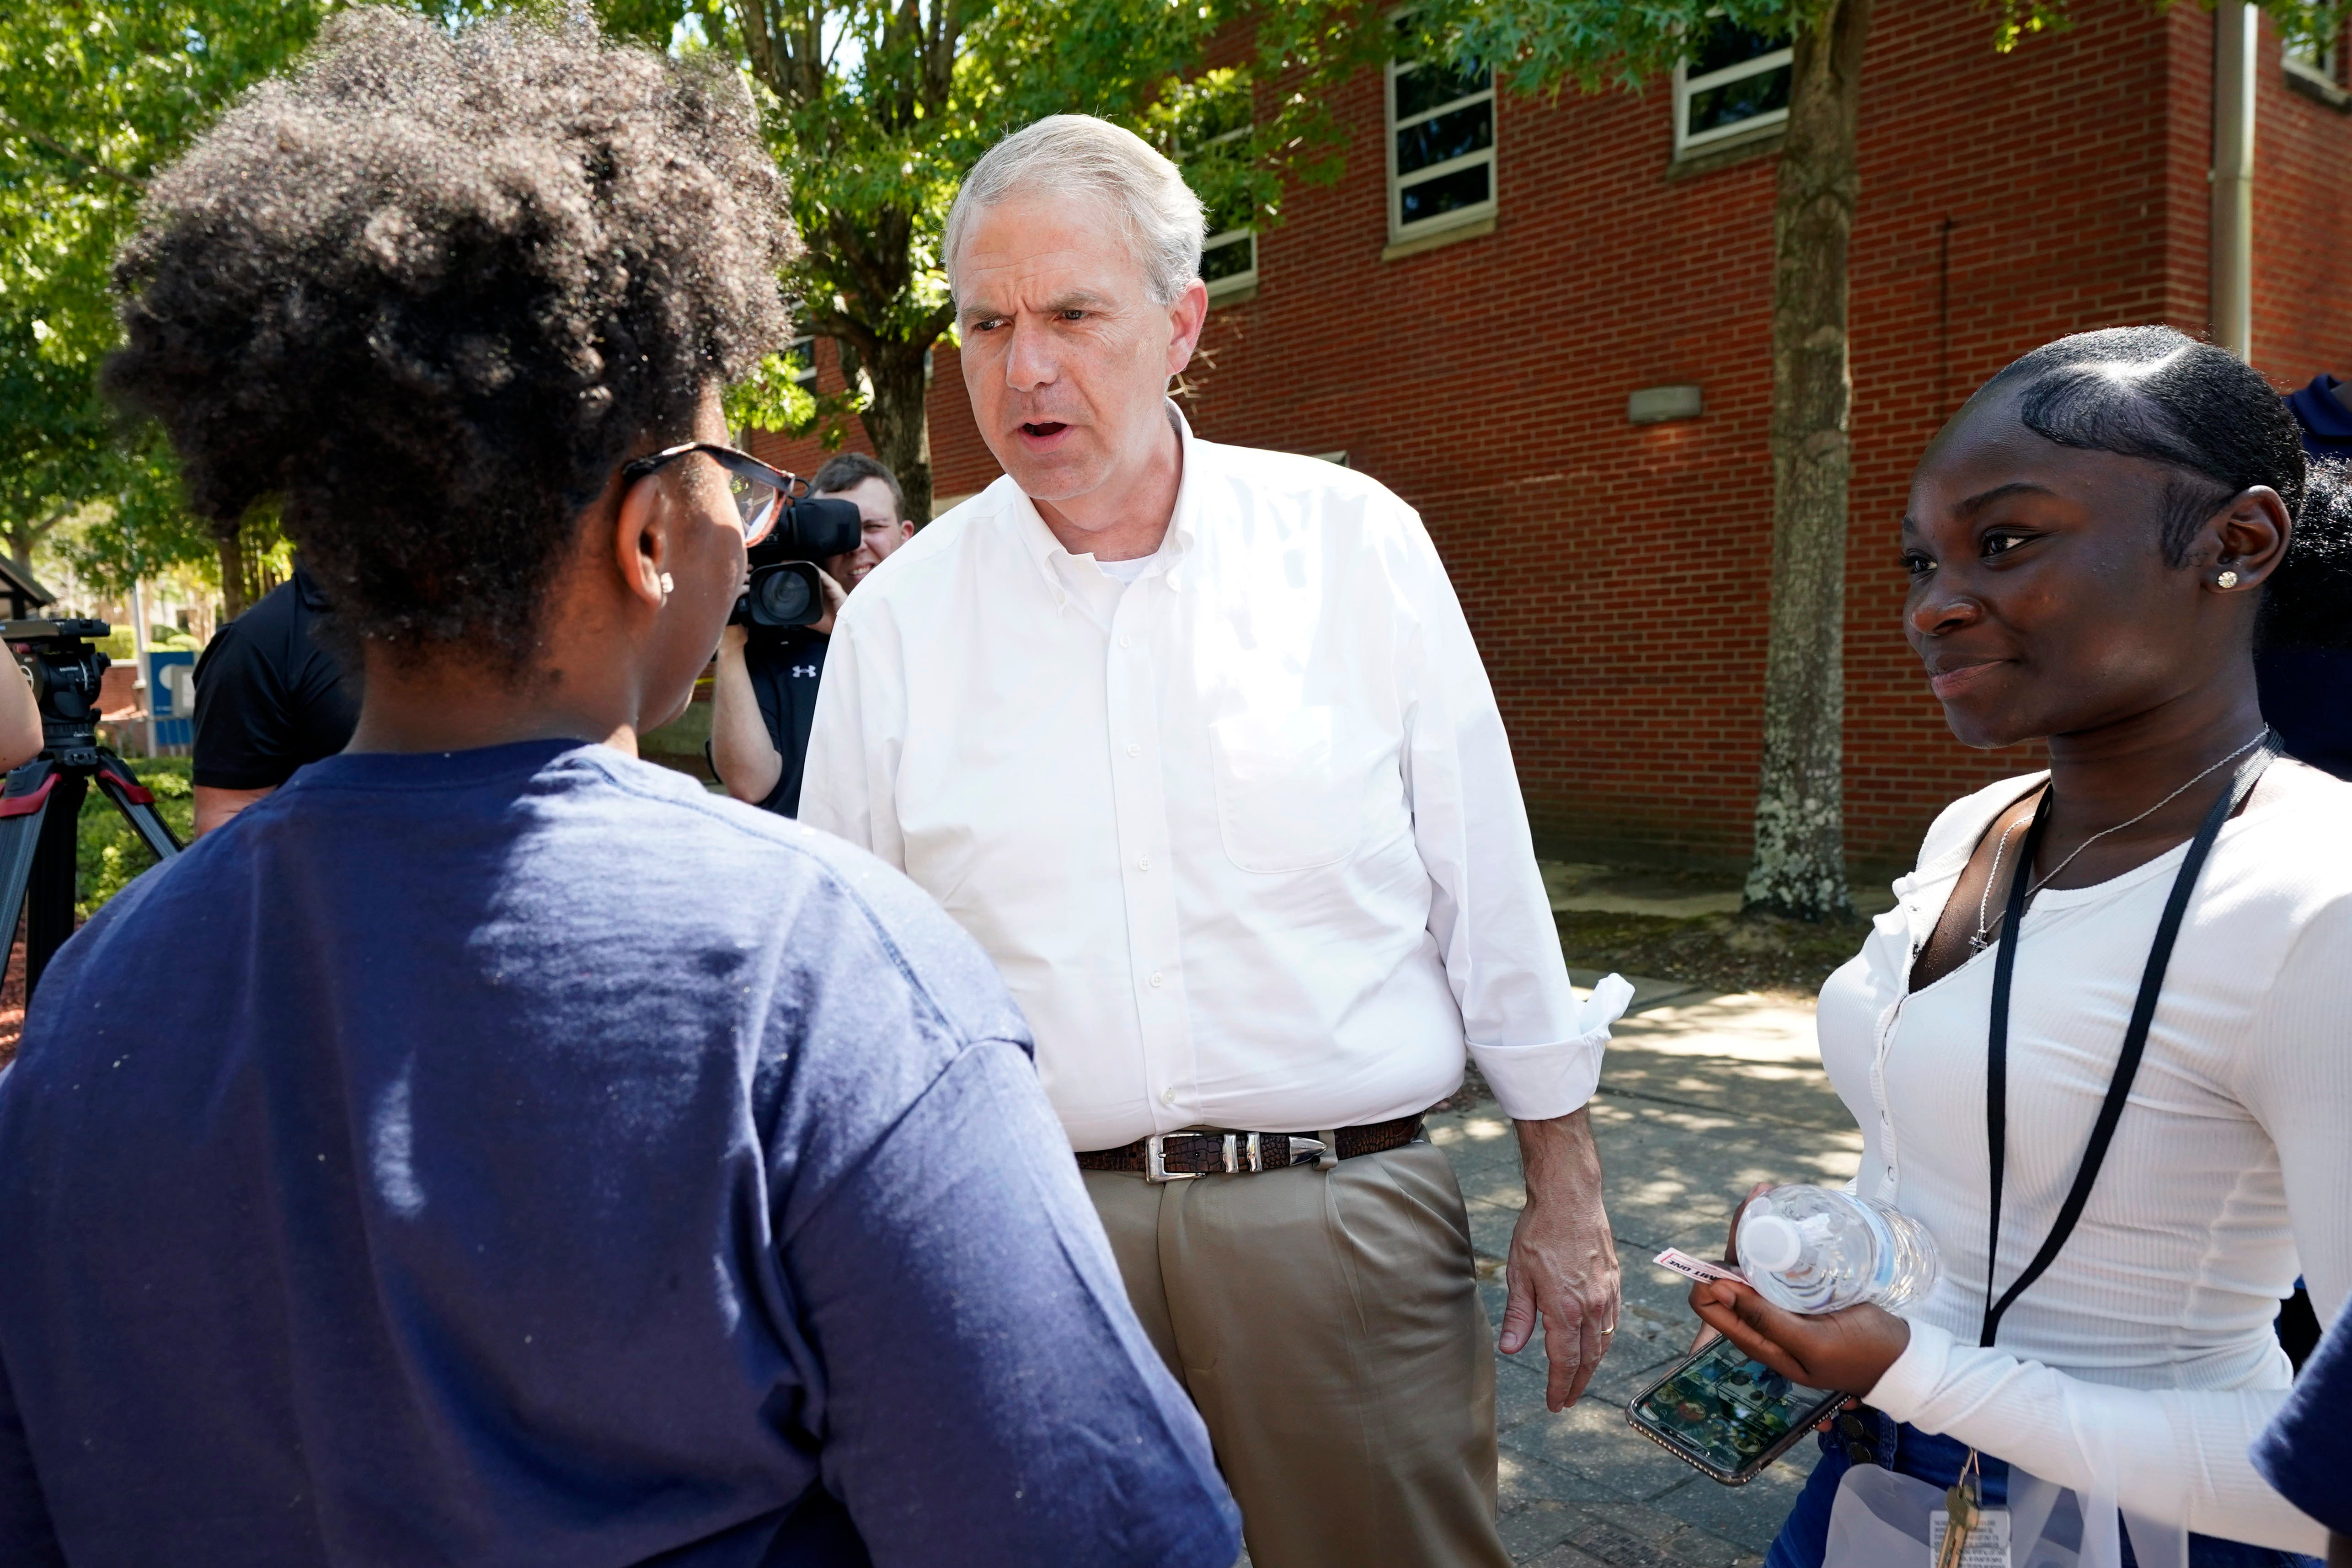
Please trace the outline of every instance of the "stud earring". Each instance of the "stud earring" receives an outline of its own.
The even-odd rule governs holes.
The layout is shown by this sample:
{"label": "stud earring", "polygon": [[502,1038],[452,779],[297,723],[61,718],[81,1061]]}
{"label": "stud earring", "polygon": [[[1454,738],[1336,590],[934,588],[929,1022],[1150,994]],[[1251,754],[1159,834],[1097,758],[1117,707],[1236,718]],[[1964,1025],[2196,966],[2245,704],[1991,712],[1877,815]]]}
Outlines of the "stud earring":
{"label": "stud earring", "polygon": [[2239,581],[2239,574],[2233,570],[2225,570],[2218,574],[2215,580],[2217,587],[2225,590],[2233,588]]}

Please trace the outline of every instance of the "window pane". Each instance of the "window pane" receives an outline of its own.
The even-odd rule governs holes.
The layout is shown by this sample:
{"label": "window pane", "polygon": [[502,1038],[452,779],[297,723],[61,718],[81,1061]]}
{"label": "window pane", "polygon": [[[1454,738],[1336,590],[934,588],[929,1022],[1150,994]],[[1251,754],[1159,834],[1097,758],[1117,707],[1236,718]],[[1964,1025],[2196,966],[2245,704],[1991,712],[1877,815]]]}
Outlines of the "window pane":
{"label": "window pane", "polygon": [[1251,270],[1255,266],[1254,236],[1243,235],[1203,251],[1201,266],[1201,276],[1204,281],[1211,282]]}
{"label": "window pane", "polygon": [[1246,190],[1235,193],[1223,201],[1207,205],[1205,214],[1205,231],[1211,235],[1251,226],[1255,216],[1253,201]]}
{"label": "window pane", "polygon": [[1490,100],[1425,121],[1397,132],[1397,172],[1402,175],[1493,145],[1493,104]]}
{"label": "window pane", "polygon": [[1784,66],[1692,94],[1689,100],[1686,135],[1696,135],[1789,107],[1790,68]]}
{"label": "window pane", "polygon": [[794,383],[805,384],[814,380],[816,374],[814,348],[814,338],[803,338],[792,341],[782,356],[789,367]]}
{"label": "window pane", "polygon": [[1487,89],[1488,75],[1483,68],[1457,73],[1440,67],[1423,64],[1407,72],[1401,68],[1395,80],[1396,119],[1403,120],[1456,100]]}
{"label": "window pane", "polygon": [[1485,202],[1488,198],[1490,166],[1484,163],[1402,188],[1400,193],[1401,226]]}
{"label": "window pane", "polygon": [[1775,40],[1725,24],[1718,24],[1702,39],[1687,65],[1685,74],[1694,79],[1790,46],[1783,40]]}

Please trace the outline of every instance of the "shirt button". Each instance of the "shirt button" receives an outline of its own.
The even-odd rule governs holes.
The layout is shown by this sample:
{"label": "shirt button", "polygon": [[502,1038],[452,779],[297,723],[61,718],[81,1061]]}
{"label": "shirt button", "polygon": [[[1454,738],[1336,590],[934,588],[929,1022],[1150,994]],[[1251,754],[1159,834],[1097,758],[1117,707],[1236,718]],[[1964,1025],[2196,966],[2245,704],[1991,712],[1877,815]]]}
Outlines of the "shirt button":
{"label": "shirt button", "polygon": [[1130,743],[1126,748],[1127,755],[1131,758],[1139,757],[1140,751],[1139,744]]}
{"label": "shirt button", "polygon": [[1176,1102],[1177,1093],[1173,1087],[1163,1088],[1160,1097],[1163,1104],[1171,1106]]}
{"label": "shirt button", "polygon": [[1126,648],[1131,647],[1131,639],[1129,636],[1122,633],[1118,639],[1119,647]]}
{"label": "shirt button", "polygon": [[1138,866],[1139,870],[1147,872],[1150,869],[1151,862],[1149,857],[1139,858]]}
{"label": "shirt button", "polygon": [[1153,972],[1149,978],[1149,984],[1155,988],[1162,986],[1164,982],[1163,974],[1160,972]]}

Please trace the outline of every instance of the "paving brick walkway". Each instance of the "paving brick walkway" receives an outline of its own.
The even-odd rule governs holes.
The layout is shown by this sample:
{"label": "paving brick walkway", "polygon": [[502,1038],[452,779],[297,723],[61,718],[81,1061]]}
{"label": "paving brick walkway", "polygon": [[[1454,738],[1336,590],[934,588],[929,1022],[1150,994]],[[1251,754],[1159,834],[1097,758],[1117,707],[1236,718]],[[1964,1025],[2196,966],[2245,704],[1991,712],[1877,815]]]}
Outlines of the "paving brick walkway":
{"label": "paving brick walkway", "polygon": [[[1669,1457],[1625,1426],[1622,1406],[1637,1386],[1686,1350],[1694,1327],[1681,1282],[1647,1261],[1667,1245],[1717,1257],[1733,1204],[1757,1180],[1843,1182],[1855,1171],[1862,1140],[1817,1062],[1810,1006],[1759,997],[1717,995],[1665,982],[1641,982],[1630,1016],[1618,1026],[1593,1110],[1625,1285],[1624,1314],[1612,1352],[1583,1402],[1557,1416],[1544,1411],[1541,1344],[1498,1361],[1504,1538],[1517,1562],[1543,1568],[1719,1568],[1759,1563],[1815,1458],[1810,1441],[1745,1488],[1726,1488]],[[1492,1101],[1474,1096],[1433,1119],[1432,1136],[1452,1156],[1467,1200],[1489,1314],[1499,1324],[1505,1294],[1501,1268],[1523,1193],[1510,1126]]]}

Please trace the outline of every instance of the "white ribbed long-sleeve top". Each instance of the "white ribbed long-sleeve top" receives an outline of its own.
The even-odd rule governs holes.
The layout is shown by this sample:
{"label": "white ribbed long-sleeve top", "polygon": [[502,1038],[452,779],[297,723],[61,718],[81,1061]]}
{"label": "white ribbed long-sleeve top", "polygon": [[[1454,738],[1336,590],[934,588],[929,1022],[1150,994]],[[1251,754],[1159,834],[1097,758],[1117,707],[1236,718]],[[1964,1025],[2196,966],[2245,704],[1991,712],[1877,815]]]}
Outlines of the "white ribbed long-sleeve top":
{"label": "white ribbed long-sleeve top", "polygon": [[[2324,1553],[2325,1532],[2265,1484],[2247,1459],[2247,1444],[2283,1401],[2292,1376],[2272,1321],[2300,1271],[2325,1321],[2352,1289],[2352,786],[2284,761],[2218,839],[2179,938],[2138,1076],[2086,1211],[2053,1267],[2006,1313],[1995,1348],[1977,1348],[1987,1279],[1986,1044],[1994,956],[1990,950],[1912,994],[1907,972],[1988,825],[2043,776],[2005,781],[1945,810],[1864,947],[1822,990],[1818,1018],[1823,1065],[1865,1135],[1857,1190],[1919,1218],[1935,1236],[1944,1269],[1935,1291],[1906,1310],[1912,1341],[1867,1400],[1895,1418],[1956,1437],[2059,1484],[2116,1496],[2124,1510],[2216,1537]],[[2187,847],[2095,887],[2041,891],[2026,916],[2012,984],[2004,1211],[1995,1285],[2004,1290],[2041,1247],[2077,1169],[2114,1068],[2161,910]]]}

